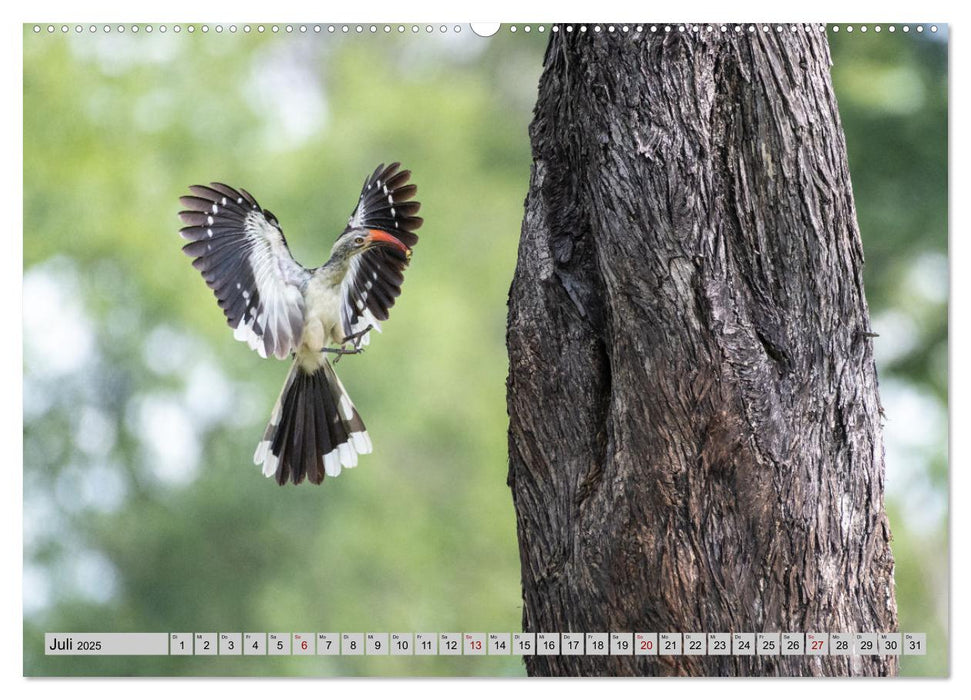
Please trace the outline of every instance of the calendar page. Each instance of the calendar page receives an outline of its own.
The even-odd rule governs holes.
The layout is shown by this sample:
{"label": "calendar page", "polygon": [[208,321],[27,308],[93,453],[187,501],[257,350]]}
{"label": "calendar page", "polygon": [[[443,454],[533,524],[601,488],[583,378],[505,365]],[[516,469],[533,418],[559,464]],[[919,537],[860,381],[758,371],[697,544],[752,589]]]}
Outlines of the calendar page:
{"label": "calendar page", "polygon": [[948,437],[948,25],[944,23],[653,23],[647,10],[588,23],[336,22],[179,22],[27,21],[23,34],[23,675],[32,677],[115,676],[461,677],[586,676],[801,677],[949,675]]}

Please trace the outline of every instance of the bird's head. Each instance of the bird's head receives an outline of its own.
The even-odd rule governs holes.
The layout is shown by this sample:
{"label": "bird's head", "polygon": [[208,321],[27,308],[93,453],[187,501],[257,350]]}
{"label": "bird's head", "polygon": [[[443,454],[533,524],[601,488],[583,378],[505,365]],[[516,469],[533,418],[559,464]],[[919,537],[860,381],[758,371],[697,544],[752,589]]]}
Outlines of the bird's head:
{"label": "bird's head", "polygon": [[380,229],[367,229],[361,228],[351,230],[339,238],[335,244],[333,254],[348,261],[355,256],[374,248],[381,248],[404,261],[410,260],[412,250],[395,236]]}

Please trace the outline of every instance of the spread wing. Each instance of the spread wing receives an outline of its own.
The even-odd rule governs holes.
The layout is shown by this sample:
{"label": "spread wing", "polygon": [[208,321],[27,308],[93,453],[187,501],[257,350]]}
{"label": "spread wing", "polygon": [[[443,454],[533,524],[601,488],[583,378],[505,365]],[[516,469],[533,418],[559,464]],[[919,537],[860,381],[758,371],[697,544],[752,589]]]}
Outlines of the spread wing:
{"label": "spread wing", "polygon": [[[341,286],[341,318],[343,330],[346,336],[362,332],[369,326],[380,332],[380,322],[389,318],[389,310],[401,292],[404,271],[411,257],[391,247],[373,247],[353,258]],[[421,204],[413,200],[418,186],[408,183],[411,174],[409,170],[399,170],[400,163],[393,163],[385,168],[383,164],[378,166],[372,175],[365,180],[359,201],[342,235],[351,235],[354,230],[380,230],[392,235],[410,249],[419,241],[415,232],[423,223],[422,218],[416,216]],[[368,335],[364,334],[358,342],[363,345],[368,343]]]}
{"label": "spread wing", "polygon": [[186,225],[179,232],[189,242],[183,248],[216,296],[236,339],[244,341],[264,358],[271,354],[283,360],[297,347],[303,330],[304,307],[303,290],[311,274],[293,260],[279,224],[270,212],[263,210],[248,192],[212,182],[209,187],[197,185],[190,187],[193,196],[184,196],[179,199],[185,209],[179,216]]}

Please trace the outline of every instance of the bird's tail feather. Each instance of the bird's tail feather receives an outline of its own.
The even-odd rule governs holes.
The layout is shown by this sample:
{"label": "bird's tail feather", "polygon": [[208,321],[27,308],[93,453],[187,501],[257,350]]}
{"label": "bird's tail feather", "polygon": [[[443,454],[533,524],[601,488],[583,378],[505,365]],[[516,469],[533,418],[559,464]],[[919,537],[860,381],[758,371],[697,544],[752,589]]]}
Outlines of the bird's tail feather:
{"label": "bird's tail feather", "polygon": [[273,411],[268,425],[254,455],[254,462],[261,466],[265,476],[274,476],[281,486],[289,480],[298,485],[306,476],[312,483],[320,484],[326,476],[339,476],[342,467],[356,467],[358,455],[371,453],[372,446],[364,424],[329,361],[311,373],[294,361]]}

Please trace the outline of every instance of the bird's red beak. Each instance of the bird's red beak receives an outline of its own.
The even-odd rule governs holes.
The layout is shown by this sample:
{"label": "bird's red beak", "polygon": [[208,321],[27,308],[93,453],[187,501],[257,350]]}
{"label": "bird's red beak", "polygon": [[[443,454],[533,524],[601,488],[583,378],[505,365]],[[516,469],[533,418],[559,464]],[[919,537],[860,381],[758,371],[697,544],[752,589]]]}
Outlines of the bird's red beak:
{"label": "bird's red beak", "polygon": [[386,245],[397,249],[409,259],[412,251],[402,242],[394,236],[382,230],[374,229],[369,229],[368,242],[372,245],[376,244],[381,245]]}

